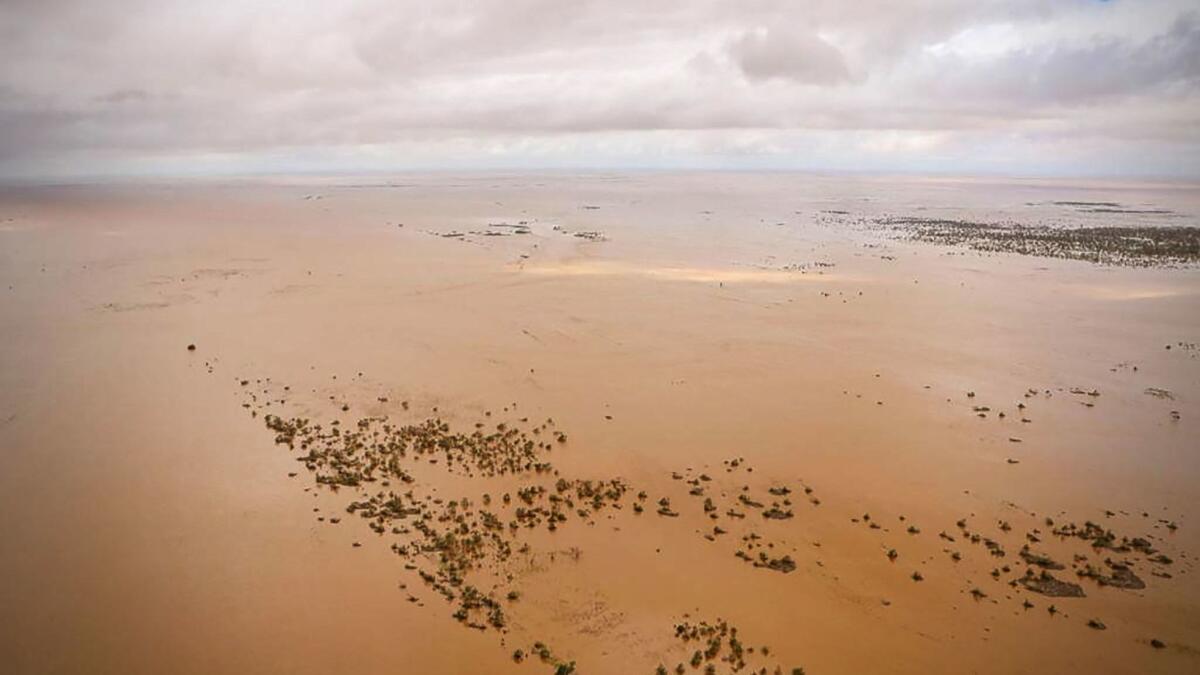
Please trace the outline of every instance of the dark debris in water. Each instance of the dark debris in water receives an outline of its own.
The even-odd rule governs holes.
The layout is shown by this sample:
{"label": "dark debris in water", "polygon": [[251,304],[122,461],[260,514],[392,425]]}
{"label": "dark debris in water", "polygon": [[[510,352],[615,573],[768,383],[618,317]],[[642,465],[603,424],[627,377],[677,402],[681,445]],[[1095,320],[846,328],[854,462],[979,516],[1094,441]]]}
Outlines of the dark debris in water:
{"label": "dark debris in water", "polygon": [[[307,418],[270,414],[251,380],[236,380],[255,416],[260,410],[277,443],[290,448],[322,490],[348,493],[344,512],[363,520],[373,533],[389,539],[391,550],[404,561],[404,567],[450,606],[452,618],[468,629],[508,634],[511,622],[508,613],[523,595],[515,571],[539,556],[553,561],[555,554],[578,560],[582,550],[536,552],[523,540],[525,531],[556,531],[573,524],[594,525],[601,516],[637,518],[651,504],[664,519],[640,519],[650,527],[692,526],[700,518],[705,525],[695,531],[715,546],[728,545],[748,567],[782,573],[781,579],[800,568],[795,548],[779,537],[797,525],[792,498],[803,496],[813,508],[821,502],[801,480],[787,485],[776,479],[754,485],[744,483],[754,472],[741,457],[723,462],[727,479],[689,468],[671,475],[677,501],[634,488],[621,478],[573,478],[561,475],[548,459],[568,441],[551,420],[476,423],[471,430],[458,429],[439,417],[400,423],[383,416],[315,422]],[[1102,587],[1141,589],[1146,583],[1132,571],[1139,558],[1157,568],[1149,571],[1154,577],[1171,578],[1160,569],[1176,561],[1157,550],[1155,537],[1124,537],[1098,524],[1044,521],[1061,543],[1105,554],[1104,567],[1080,566],[1088,557],[1076,554],[1074,572]],[[699,644],[691,659],[691,667],[735,672],[747,666],[754,651],[739,642],[735,628],[721,622],[677,625],[677,638]],[[991,573],[995,580],[1010,573],[1008,584],[1050,597],[1085,598],[1083,587],[1049,574],[1066,566],[1025,545],[1018,555],[1027,567],[1023,578],[1006,564]],[[989,559],[1006,558],[1003,538],[1020,536],[1005,519],[998,522],[993,538],[969,529],[964,517],[955,536],[943,529],[937,536],[942,540],[981,547]],[[453,498],[420,480],[429,471],[503,484],[503,489]],[[538,659],[562,673],[574,672],[575,663],[558,657],[541,641],[511,652],[515,661]],[[876,536],[888,536],[875,517],[865,513],[861,519]],[[736,526],[740,543],[724,544],[717,538]],[[913,542],[926,536],[913,524],[906,529]],[[977,587],[971,594],[977,599],[997,597]],[[1042,531],[1036,529],[1023,535],[1035,544]],[[885,547],[889,561],[901,557],[897,549]],[[745,517],[751,509],[759,509],[762,519]],[[339,401],[332,405],[344,414],[349,406]],[[924,581],[922,571],[914,571],[911,580]],[[321,516],[318,521],[337,523],[339,518]],[[1164,527],[1175,530],[1175,522],[1162,520]],[[952,551],[952,560],[962,562],[962,554]],[[425,606],[411,593],[407,601]],[[408,402],[399,405],[408,414]]]}
{"label": "dark debris in water", "polygon": [[[736,673],[748,668],[753,673],[774,673],[780,675],[786,671],[777,663],[773,669],[761,664],[772,657],[769,646],[751,646],[743,641],[738,628],[721,619],[713,621],[683,622],[675,625],[675,636],[686,650],[692,651],[687,661],[692,669],[704,668],[704,673],[716,673],[718,665],[722,665],[726,672]],[[675,673],[686,673],[688,669],[682,660],[674,668]],[[668,672],[665,665],[660,664],[655,671],[656,675]],[[788,671],[794,675],[803,675],[803,668],[793,668]]]}
{"label": "dark debris in water", "polygon": [[1047,571],[1043,571],[1040,575],[1028,570],[1025,576],[1017,582],[1030,591],[1051,597],[1071,597],[1080,598],[1085,597],[1084,589],[1078,584],[1063,581],[1055,577]]}
{"label": "dark debris in water", "polygon": [[1200,228],[1185,226],[1117,226],[1095,227],[1055,227],[1007,222],[981,222],[962,220],[903,216],[877,219],[877,224],[903,231],[914,240],[949,246],[963,246],[979,251],[1087,261],[1099,264],[1138,267],[1200,264]]}

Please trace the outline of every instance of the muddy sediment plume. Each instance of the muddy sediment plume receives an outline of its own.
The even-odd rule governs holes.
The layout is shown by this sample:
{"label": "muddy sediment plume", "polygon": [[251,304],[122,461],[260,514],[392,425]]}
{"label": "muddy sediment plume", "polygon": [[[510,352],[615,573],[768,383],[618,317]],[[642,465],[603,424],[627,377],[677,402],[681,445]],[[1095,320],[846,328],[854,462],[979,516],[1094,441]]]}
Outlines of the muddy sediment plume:
{"label": "muddy sediment plume", "polygon": [[[414,187],[335,190],[328,183],[12,188],[0,200],[4,363],[0,370],[0,494],[4,498],[1,557],[4,672],[245,673],[270,668],[299,675],[402,672],[513,675],[571,669],[587,675],[688,671],[694,649],[673,636],[676,623],[726,620],[743,642],[772,652],[741,672],[802,666],[811,673],[1197,672],[1200,598],[1196,420],[1200,418],[1200,267],[1137,268],[988,253],[912,241],[872,224],[882,214],[1065,226],[1199,225],[1200,193],[1194,187],[880,180],[724,173],[711,175],[404,177]],[[1086,597],[1049,598],[1017,583],[1028,568],[1080,586]],[[1047,203],[1056,199],[1171,209],[1170,217],[1097,212]],[[573,236],[603,231],[606,242]]]}

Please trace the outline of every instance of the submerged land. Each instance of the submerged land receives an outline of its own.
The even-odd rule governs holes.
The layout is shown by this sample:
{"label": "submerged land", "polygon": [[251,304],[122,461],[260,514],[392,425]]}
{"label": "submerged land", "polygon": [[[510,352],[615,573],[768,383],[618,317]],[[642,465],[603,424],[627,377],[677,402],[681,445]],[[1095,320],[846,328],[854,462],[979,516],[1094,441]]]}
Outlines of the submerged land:
{"label": "submerged land", "polygon": [[790,174],[487,174],[4,188],[0,193],[0,533],[0,614],[7,626],[0,650],[10,672],[334,672],[639,673],[1194,672],[1200,667],[1200,533],[1200,433],[1200,189],[1190,184],[843,177]]}

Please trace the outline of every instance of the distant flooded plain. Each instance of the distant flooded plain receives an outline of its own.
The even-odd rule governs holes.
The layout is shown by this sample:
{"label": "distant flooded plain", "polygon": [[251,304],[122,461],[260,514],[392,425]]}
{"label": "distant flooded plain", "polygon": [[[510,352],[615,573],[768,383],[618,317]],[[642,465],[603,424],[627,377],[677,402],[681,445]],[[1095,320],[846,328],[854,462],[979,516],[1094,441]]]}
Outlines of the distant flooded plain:
{"label": "distant flooded plain", "polygon": [[0,188],[0,579],[0,659],[12,673],[649,673],[1196,672],[1200,669],[1200,267],[1200,190],[1194,184],[696,172],[673,174],[482,173]]}

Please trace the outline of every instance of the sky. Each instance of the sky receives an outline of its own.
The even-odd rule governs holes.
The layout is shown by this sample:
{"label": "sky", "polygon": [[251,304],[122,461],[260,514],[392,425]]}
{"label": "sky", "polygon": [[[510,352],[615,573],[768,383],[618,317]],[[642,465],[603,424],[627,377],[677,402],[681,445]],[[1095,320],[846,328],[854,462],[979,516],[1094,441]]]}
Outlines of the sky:
{"label": "sky", "polygon": [[21,180],[42,177],[491,169],[747,169],[1031,175],[1116,175],[1200,178],[1200,0],[440,0],[280,1],[0,0],[0,178]]}

